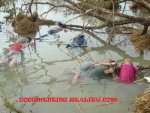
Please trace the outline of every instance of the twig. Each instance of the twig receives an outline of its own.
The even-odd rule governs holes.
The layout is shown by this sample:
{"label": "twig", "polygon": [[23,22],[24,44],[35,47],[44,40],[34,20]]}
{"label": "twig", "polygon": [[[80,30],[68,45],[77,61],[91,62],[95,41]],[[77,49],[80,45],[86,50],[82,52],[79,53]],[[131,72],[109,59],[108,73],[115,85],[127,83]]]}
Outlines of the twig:
{"label": "twig", "polygon": [[47,11],[41,14],[40,16],[41,16],[51,11],[55,8],[55,6],[53,7]]}

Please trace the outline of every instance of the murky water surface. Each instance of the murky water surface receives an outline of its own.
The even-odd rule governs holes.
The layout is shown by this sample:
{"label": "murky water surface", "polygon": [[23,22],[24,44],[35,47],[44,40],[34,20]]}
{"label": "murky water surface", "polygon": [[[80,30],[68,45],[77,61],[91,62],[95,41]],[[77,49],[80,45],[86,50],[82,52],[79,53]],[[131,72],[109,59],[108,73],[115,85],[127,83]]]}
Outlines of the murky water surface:
{"label": "murky water surface", "polygon": [[[85,33],[86,37],[88,41],[88,46],[93,50],[88,52],[84,49],[80,48],[73,49],[68,51],[65,44],[69,43],[71,38],[75,37],[81,31],[70,31],[66,32],[62,31],[59,34],[61,38],[56,38],[50,34],[41,41],[42,42],[36,41],[36,48],[31,47],[29,48],[25,48],[23,56],[18,56],[18,61],[21,61],[21,57],[23,62],[18,64],[18,68],[16,72],[14,72],[7,70],[4,72],[0,72],[0,94],[8,98],[11,102],[18,101],[20,96],[27,97],[90,97],[112,97],[118,98],[119,102],[110,104],[108,103],[73,103],[69,102],[61,103],[63,102],[54,103],[56,102],[46,103],[16,103],[16,107],[21,110],[25,113],[29,113],[30,109],[34,113],[92,113],[127,113],[131,112],[134,108],[133,101],[134,103],[135,98],[143,92],[146,86],[144,83],[140,83],[128,85],[119,83],[112,79],[111,78],[103,79],[99,81],[88,78],[81,79],[81,83],[70,87],[70,82],[73,77],[73,74],[68,74],[66,70],[76,71],[81,64],[79,63],[79,59],[84,62],[102,61],[105,59],[113,59],[120,62],[124,57],[128,55],[133,58],[134,64],[146,65],[150,63],[150,54],[146,53],[143,55],[139,55],[135,50],[132,44],[127,36],[121,35],[116,35],[114,41],[117,45],[104,43],[106,42],[108,35],[105,33],[97,33],[97,36],[91,33]],[[51,12],[47,15],[47,19],[52,19],[58,21],[64,22],[70,19],[75,17],[77,15],[68,15],[66,16],[60,11],[56,12]],[[8,32],[5,30],[12,30],[11,25],[3,25],[3,32],[0,33],[0,48],[7,47],[11,42],[8,41]],[[48,26],[40,26],[40,33],[36,33],[36,38],[40,35],[46,34],[48,30]],[[3,106],[1,100],[0,107],[1,113],[5,113],[10,111]],[[80,18],[75,20],[68,22],[74,24],[80,24],[84,21]],[[48,6],[44,6],[39,12],[43,12],[48,9]],[[65,42],[61,46],[57,44],[61,42]],[[118,43],[122,42],[121,45]]]}

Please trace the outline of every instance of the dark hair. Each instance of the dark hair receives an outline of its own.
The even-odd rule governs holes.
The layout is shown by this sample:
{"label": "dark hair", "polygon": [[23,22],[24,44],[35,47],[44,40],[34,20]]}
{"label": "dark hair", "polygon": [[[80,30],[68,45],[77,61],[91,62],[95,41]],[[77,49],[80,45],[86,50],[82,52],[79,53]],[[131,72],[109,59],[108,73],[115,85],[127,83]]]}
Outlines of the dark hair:
{"label": "dark hair", "polygon": [[114,69],[114,74],[119,76],[120,71],[120,67],[116,66]]}
{"label": "dark hair", "polygon": [[58,26],[63,27],[61,28],[65,28],[68,27],[64,24],[60,22],[58,22]]}
{"label": "dark hair", "polygon": [[33,40],[32,39],[31,37],[25,37],[27,38],[29,43]]}

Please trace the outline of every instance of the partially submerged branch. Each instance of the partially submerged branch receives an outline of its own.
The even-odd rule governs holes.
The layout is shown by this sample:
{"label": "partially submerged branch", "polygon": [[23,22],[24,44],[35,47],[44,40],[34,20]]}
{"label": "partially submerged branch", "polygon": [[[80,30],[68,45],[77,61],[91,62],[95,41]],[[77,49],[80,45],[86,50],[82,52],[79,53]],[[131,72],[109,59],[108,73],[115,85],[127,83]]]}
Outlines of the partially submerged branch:
{"label": "partially submerged branch", "polygon": [[[41,16],[48,13],[49,12],[55,8],[62,7],[64,7],[76,12],[79,13],[79,16],[78,15],[75,19],[79,17],[85,15],[87,15],[93,18],[95,18],[99,20],[103,21],[102,24],[93,26],[89,26],[88,24],[83,26],[77,25],[65,25],[69,28],[74,27],[82,29],[100,29],[106,27],[110,27],[122,25],[127,24],[134,23],[138,23],[145,26],[142,34],[144,34],[148,31],[147,30],[146,26],[149,26],[150,24],[150,18],[143,17],[137,16],[132,16],[118,12],[117,12],[101,7],[90,4],[87,2],[82,1],[86,6],[88,10],[83,10],[81,4],[73,2],[72,0],[64,0],[65,2],[61,4],[60,5],[49,2],[33,2],[33,0],[31,0],[31,3],[21,4],[24,6],[25,4],[25,6],[29,5],[30,6],[29,10],[30,9],[32,4],[49,5],[53,7],[51,9],[47,11],[42,14],[41,15]],[[144,4],[147,5],[145,1],[141,0],[142,1],[137,0],[133,0],[133,1],[142,5]],[[146,7],[150,9],[150,7],[148,6]],[[32,16],[32,12],[30,10],[30,12]],[[69,21],[73,20],[73,19],[69,20]],[[66,24],[68,22],[67,20]],[[112,17],[113,15],[113,19]]]}

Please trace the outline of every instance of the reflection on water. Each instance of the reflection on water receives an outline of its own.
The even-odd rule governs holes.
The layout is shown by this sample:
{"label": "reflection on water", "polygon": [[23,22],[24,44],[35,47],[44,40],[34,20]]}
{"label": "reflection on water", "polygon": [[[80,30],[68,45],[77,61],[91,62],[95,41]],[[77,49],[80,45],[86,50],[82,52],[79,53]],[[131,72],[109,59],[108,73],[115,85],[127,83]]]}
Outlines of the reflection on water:
{"label": "reflection on water", "polygon": [[[76,48],[71,50],[67,50],[65,44],[59,45],[58,47],[57,39],[50,35],[49,35],[44,39],[48,39],[40,42],[38,40],[36,43],[36,47],[25,48],[24,52],[21,56],[21,61],[16,72],[11,71],[0,72],[0,96],[2,95],[6,97],[12,101],[18,100],[19,97],[46,97],[50,96],[54,97],[70,97],[74,96],[79,97],[114,97],[119,99],[118,103],[107,104],[99,103],[60,103],[17,103],[17,108],[28,113],[31,109],[33,113],[89,113],[93,112],[96,113],[128,113],[133,110],[133,103],[136,97],[144,91],[146,84],[140,83],[130,85],[122,84],[118,83],[110,78],[106,79],[103,79],[99,81],[88,78],[81,79],[81,83],[79,83],[73,86],[70,86],[70,82],[73,77],[73,73],[65,73],[64,70],[69,69],[76,70],[77,66],[79,66],[84,62],[101,61],[105,59],[113,59],[119,62],[126,56],[128,55],[133,58],[134,64],[143,64],[145,65],[150,63],[150,54],[139,55],[129,41],[127,37],[119,35],[116,36],[114,40],[115,43],[123,42],[123,40],[126,40],[126,46],[115,45],[106,43],[107,38],[107,34],[98,34],[96,35],[90,32],[86,32],[86,36],[88,41],[88,44],[91,49],[92,50],[88,51],[84,48]],[[69,43],[71,38],[72,38],[81,32],[79,31],[70,31],[66,33],[62,32],[59,33],[60,36],[59,41],[66,43]],[[42,31],[47,31],[48,27],[44,26],[40,28],[40,33],[46,33]],[[57,13],[56,16],[53,15],[55,19],[61,21]],[[1,111],[1,113],[5,113],[5,109]],[[39,34],[37,33],[36,37],[39,37]],[[3,40],[2,43],[6,43]],[[1,35],[5,36],[4,33]],[[6,40],[8,38],[3,38]],[[8,42],[5,44],[8,45]],[[2,106],[1,102],[0,106]]]}

